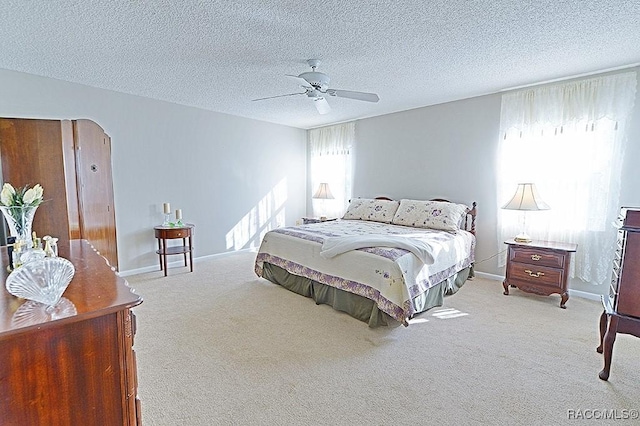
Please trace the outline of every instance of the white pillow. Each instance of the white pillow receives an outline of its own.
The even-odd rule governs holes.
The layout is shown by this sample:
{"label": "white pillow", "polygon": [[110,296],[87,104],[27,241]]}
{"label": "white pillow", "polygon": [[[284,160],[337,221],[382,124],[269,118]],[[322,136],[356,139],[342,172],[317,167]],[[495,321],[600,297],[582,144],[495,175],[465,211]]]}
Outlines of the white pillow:
{"label": "white pillow", "polygon": [[447,202],[433,201],[423,201],[402,199],[394,217],[391,223],[401,225],[422,228],[428,228],[449,231],[457,231],[462,220],[468,209],[465,205]]}
{"label": "white pillow", "polygon": [[342,219],[353,220],[363,220],[380,222],[385,223],[391,223],[398,208],[400,202],[396,201],[373,199],[353,199],[349,205]]}

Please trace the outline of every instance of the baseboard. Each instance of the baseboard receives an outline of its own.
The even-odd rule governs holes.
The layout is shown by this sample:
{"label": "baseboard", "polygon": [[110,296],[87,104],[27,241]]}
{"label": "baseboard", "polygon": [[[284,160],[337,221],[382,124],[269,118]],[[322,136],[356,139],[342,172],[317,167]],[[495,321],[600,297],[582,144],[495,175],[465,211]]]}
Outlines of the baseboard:
{"label": "baseboard", "polygon": [[[234,251],[219,253],[203,256],[193,257],[194,264],[210,259],[223,257],[243,252],[254,252],[257,250],[253,248],[248,248]],[[119,271],[118,274],[119,276],[124,277],[146,273],[155,271],[160,272],[159,264],[155,264],[155,265],[134,269],[123,271]],[[182,258],[179,260],[168,262],[169,268],[174,267],[184,266],[184,262]]]}
{"label": "baseboard", "polygon": [[504,281],[504,276],[500,276],[498,275],[492,274],[476,271],[474,271],[475,276],[482,278],[501,282]]}
{"label": "baseboard", "polygon": [[[601,294],[596,293],[592,293],[578,290],[569,289],[568,292],[570,297],[578,297],[590,300],[601,301]],[[481,272],[476,271],[475,273],[476,277],[503,282],[505,277],[503,276]]]}
{"label": "baseboard", "polygon": [[591,293],[578,290],[574,290],[570,289],[567,291],[572,298],[573,296],[591,300],[600,301],[601,299],[601,294]]}
{"label": "baseboard", "polygon": [[[248,248],[239,250],[213,254],[194,258],[194,264],[206,260],[223,257],[243,252],[256,252],[256,248]],[[158,264],[151,266],[118,272],[119,276],[124,277],[156,271],[160,272]],[[569,289],[569,295],[572,297],[578,297],[591,300],[600,301],[602,295],[578,290]],[[504,281],[504,276],[482,272],[475,271],[475,276],[481,278],[500,282]],[[184,264],[181,258],[180,260],[174,261],[168,263],[169,267],[178,267]]]}

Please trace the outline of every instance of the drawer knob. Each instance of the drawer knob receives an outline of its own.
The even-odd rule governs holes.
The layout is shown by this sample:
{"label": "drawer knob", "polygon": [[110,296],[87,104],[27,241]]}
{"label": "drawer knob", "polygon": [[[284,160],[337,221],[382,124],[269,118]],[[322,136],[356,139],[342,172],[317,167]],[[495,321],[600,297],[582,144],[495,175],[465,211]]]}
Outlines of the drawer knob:
{"label": "drawer knob", "polygon": [[531,260],[536,261],[540,260],[543,257],[537,254],[533,254],[532,256],[531,254]]}
{"label": "drawer knob", "polygon": [[179,231],[177,234],[177,236],[181,236],[182,235]]}
{"label": "drawer knob", "polygon": [[540,272],[536,272],[535,274],[530,270],[526,269],[524,272],[529,274],[530,277],[534,277],[536,278],[544,276],[544,273]]}

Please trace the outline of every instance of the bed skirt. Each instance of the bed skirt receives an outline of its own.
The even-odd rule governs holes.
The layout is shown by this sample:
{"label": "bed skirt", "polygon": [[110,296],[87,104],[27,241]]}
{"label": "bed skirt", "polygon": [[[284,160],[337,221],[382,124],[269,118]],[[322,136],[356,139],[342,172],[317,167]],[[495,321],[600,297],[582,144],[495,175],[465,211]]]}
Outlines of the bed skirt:
{"label": "bed skirt", "polygon": [[[307,278],[292,274],[278,266],[264,262],[262,277],[268,280],[298,294],[311,298],[318,304],[326,304],[331,306],[336,310],[344,312],[355,318],[368,324],[372,328],[380,326],[396,326],[401,324],[380,309],[373,301],[362,296],[329,286]],[[435,307],[442,306],[444,297],[455,293],[460,289],[467,279],[474,277],[473,266],[462,270],[413,299],[414,310],[417,314]]]}

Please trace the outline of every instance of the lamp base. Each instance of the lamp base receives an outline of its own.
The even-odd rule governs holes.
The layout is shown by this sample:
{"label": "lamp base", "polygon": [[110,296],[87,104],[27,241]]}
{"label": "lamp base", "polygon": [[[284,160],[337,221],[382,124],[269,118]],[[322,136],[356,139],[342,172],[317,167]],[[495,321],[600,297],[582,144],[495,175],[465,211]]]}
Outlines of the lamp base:
{"label": "lamp base", "polygon": [[514,241],[516,242],[523,243],[530,243],[533,241],[532,240],[528,234],[527,236],[527,234],[523,232],[514,237]]}

